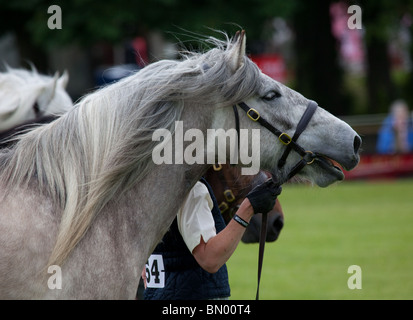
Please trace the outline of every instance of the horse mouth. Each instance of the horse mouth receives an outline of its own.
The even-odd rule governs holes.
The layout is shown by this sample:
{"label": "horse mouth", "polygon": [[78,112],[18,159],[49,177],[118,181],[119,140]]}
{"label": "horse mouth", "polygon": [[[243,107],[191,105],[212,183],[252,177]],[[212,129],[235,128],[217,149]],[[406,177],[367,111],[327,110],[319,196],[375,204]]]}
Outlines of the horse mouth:
{"label": "horse mouth", "polygon": [[344,180],[344,173],[339,163],[332,159],[326,156],[318,154],[316,160],[315,158],[315,163],[322,169],[333,176],[339,181]]}

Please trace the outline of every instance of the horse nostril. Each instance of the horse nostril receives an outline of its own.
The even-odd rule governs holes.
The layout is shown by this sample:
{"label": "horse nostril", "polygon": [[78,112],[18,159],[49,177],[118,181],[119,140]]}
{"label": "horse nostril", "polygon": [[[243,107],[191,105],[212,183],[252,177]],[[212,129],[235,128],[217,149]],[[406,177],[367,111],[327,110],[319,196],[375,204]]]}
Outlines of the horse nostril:
{"label": "horse nostril", "polygon": [[354,147],[354,151],[356,155],[358,153],[361,146],[362,142],[361,138],[359,136],[355,136],[353,145]]}

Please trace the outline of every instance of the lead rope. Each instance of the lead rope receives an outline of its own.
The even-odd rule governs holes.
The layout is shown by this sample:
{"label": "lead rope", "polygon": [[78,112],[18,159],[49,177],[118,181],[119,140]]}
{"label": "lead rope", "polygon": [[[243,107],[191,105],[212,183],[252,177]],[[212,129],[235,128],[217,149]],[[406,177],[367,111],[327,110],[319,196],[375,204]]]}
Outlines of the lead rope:
{"label": "lead rope", "polygon": [[259,243],[258,267],[257,291],[256,292],[256,300],[259,300],[259,292],[260,284],[262,269],[264,254],[264,253],[266,238],[267,225],[268,217],[267,213],[263,214],[262,215],[262,220],[260,236]]}

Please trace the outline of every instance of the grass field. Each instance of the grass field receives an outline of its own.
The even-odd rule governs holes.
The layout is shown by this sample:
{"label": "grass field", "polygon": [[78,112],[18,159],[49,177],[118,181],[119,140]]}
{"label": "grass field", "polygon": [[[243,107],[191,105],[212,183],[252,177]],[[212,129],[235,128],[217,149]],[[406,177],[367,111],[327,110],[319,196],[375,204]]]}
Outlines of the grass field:
{"label": "grass field", "polygon": [[[343,182],[324,189],[305,185],[284,185],[280,199],[285,216],[285,226],[277,242],[266,244],[260,294],[260,299],[413,299],[413,179],[379,182]],[[258,244],[240,244],[228,263],[231,291],[231,299],[254,299],[257,281]],[[362,273],[362,289],[349,289],[347,282],[350,276],[347,268],[352,265],[360,266]]]}

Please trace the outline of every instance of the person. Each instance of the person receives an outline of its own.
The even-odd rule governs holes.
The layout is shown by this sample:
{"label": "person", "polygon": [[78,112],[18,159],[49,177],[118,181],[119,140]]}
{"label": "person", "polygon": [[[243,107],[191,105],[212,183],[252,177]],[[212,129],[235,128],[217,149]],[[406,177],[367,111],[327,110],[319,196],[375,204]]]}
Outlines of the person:
{"label": "person", "polygon": [[391,106],[390,113],[385,119],[381,128],[379,131],[376,149],[379,154],[388,154],[407,153],[413,151],[413,127],[411,119],[409,115],[409,109],[406,103],[402,100],[396,100]]}
{"label": "person", "polygon": [[201,178],[190,191],[179,211],[169,230],[155,249],[142,273],[145,289],[143,296],[146,300],[229,299],[230,291],[226,263],[235,250],[252,216],[257,213],[267,213],[273,208],[277,197],[282,189],[269,179],[249,192],[231,221],[226,225],[219,210],[217,202],[211,188],[205,179]]}

